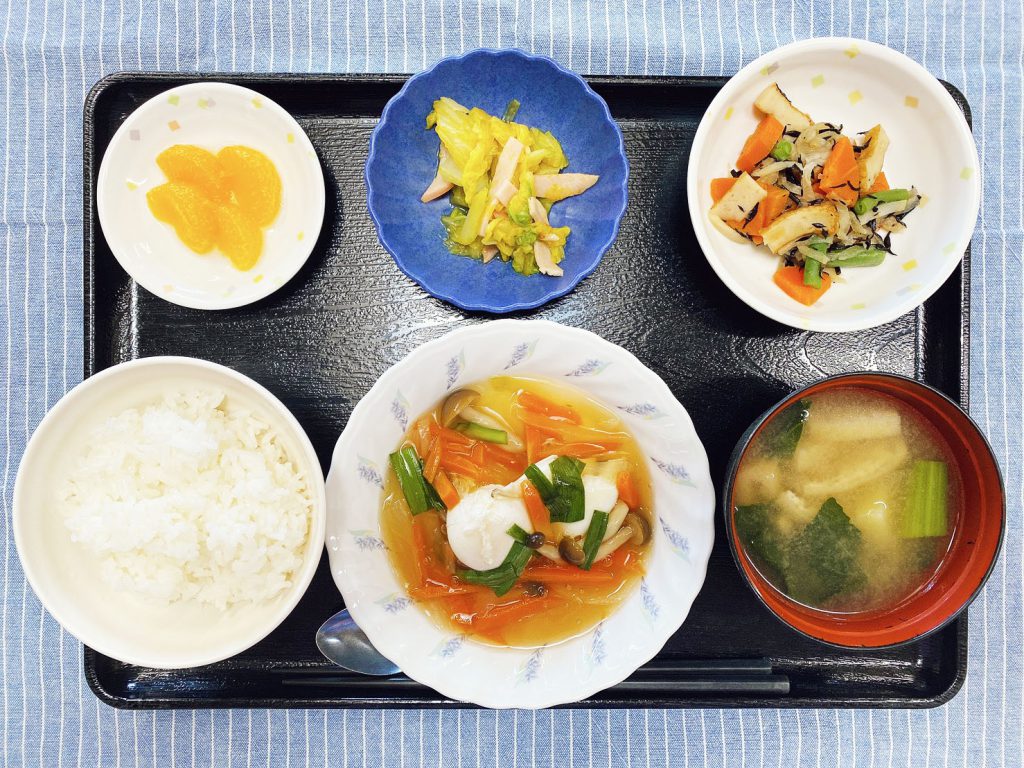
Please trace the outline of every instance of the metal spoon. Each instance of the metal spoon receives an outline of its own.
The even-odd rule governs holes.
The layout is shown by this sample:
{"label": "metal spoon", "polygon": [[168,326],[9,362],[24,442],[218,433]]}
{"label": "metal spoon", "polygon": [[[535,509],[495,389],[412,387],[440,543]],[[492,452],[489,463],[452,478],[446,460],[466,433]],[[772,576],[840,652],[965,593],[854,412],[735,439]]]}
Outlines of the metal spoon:
{"label": "metal spoon", "polygon": [[323,623],[316,635],[316,645],[323,655],[333,663],[347,670],[369,675],[386,676],[400,672],[400,668],[377,651],[364,633],[357,625],[347,610],[343,609]]}

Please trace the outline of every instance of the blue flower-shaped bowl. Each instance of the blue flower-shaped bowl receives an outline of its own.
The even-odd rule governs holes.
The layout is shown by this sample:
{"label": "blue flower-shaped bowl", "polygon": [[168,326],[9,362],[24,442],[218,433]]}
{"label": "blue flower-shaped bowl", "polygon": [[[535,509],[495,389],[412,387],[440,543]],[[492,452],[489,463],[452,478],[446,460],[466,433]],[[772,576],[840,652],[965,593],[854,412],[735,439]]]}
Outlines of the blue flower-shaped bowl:
{"label": "blue flower-shaped bowl", "polygon": [[[433,295],[464,309],[500,313],[534,308],[567,293],[594,270],[615,238],[626,205],[628,170],[622,135],[605,102],[580,77],[547,58],[518,51],[481,49],[436,63],[432,68],[411,78],[389,103],[371,137],[366,172],[369,212],[383,245],[403,272]],[[571,227],[561,277],[522,276],[498,258],[487,264],[451,254],[445,246],[441,216],[451,209],[446,197],[424,205],[419,198],[436,173],[439,141],[434,131],[425,129],[425,120],[435,100],[445,95],[468,107],[479,107],[500,116],[511,99],[522,102],[516,121],[549,131],[560,141],[571,164],[564,171],[600,174],[597,184],[584,193],[553,205],[551,224]]]}

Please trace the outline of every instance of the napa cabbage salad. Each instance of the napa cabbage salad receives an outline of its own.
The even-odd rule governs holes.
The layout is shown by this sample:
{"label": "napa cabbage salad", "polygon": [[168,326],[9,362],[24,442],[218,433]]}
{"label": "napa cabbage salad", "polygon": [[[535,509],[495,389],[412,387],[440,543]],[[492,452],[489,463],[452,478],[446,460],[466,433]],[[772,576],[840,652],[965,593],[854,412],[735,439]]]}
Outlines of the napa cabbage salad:
{"label": "napa cabbage salad", "polygon": [[436,100],[426,121],[427,129],[435,130],[440,140],[437,174],[420,198],[424,204],[448,194],[452,210],[441,218],[446,234],[445,243],[451,253],[489,262],[497,256],[523,275],[543,274],[555,277],[563,275],[562,263],[570,228],[552,226],[548,215],[553,203],[586,191],[598,181],[598,175],[561,172],[569,163],[558,140],[549,132],[514,121],[520,102],[512,100],[501,118],[478,108],[468,109],[447,96]]}

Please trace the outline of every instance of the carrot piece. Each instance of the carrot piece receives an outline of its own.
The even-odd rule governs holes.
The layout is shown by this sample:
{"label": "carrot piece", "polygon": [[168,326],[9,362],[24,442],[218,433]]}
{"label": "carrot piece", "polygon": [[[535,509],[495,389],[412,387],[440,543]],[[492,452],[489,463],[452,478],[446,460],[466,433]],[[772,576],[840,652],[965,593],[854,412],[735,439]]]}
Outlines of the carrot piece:
{"label": "carrot piece", "polygon": [[821,175],[818,183],[827,198],[841,202],[852,207],[856,202],[859,196],[860,171],[851,141],[846,136],[841,136],[836,142],[831,152],[823,165]]}
{"label": "carrot piece", "polygon": [[468,625],[472,619],[473,613],[474,600],[475,596],[467,593],[454,596],[446,599],[446,608],[449,612],[450,619],[454,625]]}
{"label": "carrot piece", "polygon": [[759,210],[763,208],[765,212],[765,225],[770,224],[772,222],[785,211],[789,204],[790,199],[787,191],[779,187],[766,183],[762,185],[766,190],[768,195],[761,203]]}
{"label": "carrot piece", "polygon": [[434,583],[447,584],[452,576],[445,566],[444,560],[439,552],[439,545],[444,541],[440,528],[440,520],[436,514],[428,513],[416,517],[412,520],[414,543],[423,576],[423,583]]}
{"label": "carrot piece", "polygon": [[768,183],[759,183],[766,190],[767,195],[758,205],[755,215],[747,222],[740,221],[736,222],[728,222],[731,226],[750,236],[756,243],[760,244],[762,231],[785,210],[789,202],[789,194],[784,190]]}
{"label": "carrot piece", "polygon": [[884,172],[879,172],[872,185],[864,195],[869,195],[881,191],[885,191],[891,188],[884,173]]}
{"label": "carrot piece", "polygon": [[490,607],[482,613],[475,614],[471,622],[474,629],[486,632],[492,632],[504,629],[510,625],[546,610],[552,605],[553,599],[549,596],[530,598],[517,598],[510,602],[498,604]]}
{"label": "carrot piece", "polygon": [[486,463],[490,465],[496,465],[504,469],[516,470],[520,475],[527,465],[521,453],[514,453],[497,446],[488,444],[483,444],[483,449]]}
{"label": "carrot piece", "polygon": [[524,579],[547,584],[608,584],[616,581],[616,576],[610,570],[600,571],[586,571],[573,567],[547,566],[541,566],[524,571]]}
{"label": "carrot piece", "polygon": [[616,484],[619,497],[631,510],[639,507],[640,503],[639,493],[634,480],[633,474],[628,471],[623,471],[618,474],[616,480]]}
{"label": "carrot piece", "polygon": [[784,127],[780,122],[770,115],[765,115],[753,133],[748,137],[736,162],[737,169],[748,173],[754,169],[755,165],[769,155],[782,135]]}
{"label": "carrot piece", "polygon": [[550,514],[539,493],[530,481],[524,481],[521,485],[522,496],[532,525],[535,531],[543,533],[547,539],[552,537]]}
{"label": "carrot piece", "polygon": [[615,452],[619,448],[619,443],[610,444],[583,442],[562,443],[550,440],[545,450],[546,455],[555,455],[572,457],[581,459],[597,457],[609,453]]}
{"label": "carrot piece", "polygon": [[446,451],[441,460],[440,466],[444,471],[460,475],[476,481],[480,480],[482,475],[478,465],[473,462],[469,457],[456,455]]}
{"label": "carrot piece", "polygon": [[480,467],[485,463],[485,455],[484,448],[482,443],[475,443],[470,452],[470,457],[475,464]]}
{"label": "carrot piece", "polygon": [[588,426],[552,419],[545,416],[527,412],[523,412],[519,416],[526,426],[538,429],[544,434],[569,442],[589,442],[620,445],[626,436],[620,432],[611,432]]}
{"label": "carrot piece", "polygon": [[426,539],[426,533],[420,521],[414,519],[412,522],[412,536],[415,555],[415,564],[421,586],[426,584],[427,579],[434,574],[435,570],[433,562]]}
{"label": "carrot piece", "polygon": [[575,409],[569,406],[557,404],[541,396],[525,390],[521,390],[516,397],[518,404],[527,411],[538,414],[567,421],[576,424],[581,423],[581,417]]}
{"label": "carrot piece", "polygon": [[439,470],[443,448],[440,440],[435,439],[428,452],[424,461],[423,475],[427,481],[433,483]]}
{"label": "carrot piece", "polygon": [[711,184],[711,194],[713,202],[717,203],[732,187],[736,183],[736,178],[732,177],[725,177],[712,179]]}
{"label": "carrot piece", "polygon": [[458,492],[445,472],[438,470],[432,482],[434,487],[441,499],[449,510],[450,510],[459,503],[460,497]]}
{"label": "carrot piece", "polygon": [[527,426],[524,433],[527,457],[527,461],[532,464],[542,458],[541,453],[543,449],[543,444],[547,438],[538,428]]}
{"label": "carrot piece", "polygon": [[803,281],[803,269],[797,266],[781,267],[775,274],[773,280],[786,294],[795,300],[807,306],[814,305],[829,288],[832,281],[828,273],[823,271],[821,275],[821,288],[816,288],[805,285]]}
{"label": "carrot piece", "polygon": [[460,445],[470,445],[474,442],[473,439],[458,431],[444,427],[438,427],[438,434],[439,438],[446,443],[450,443]]}
{"label": "carrot piece", "polygon": [[487,589],[473,585],[457,585],[432,583],[418,587],[411,587],[408,591],[410,596],[418,600],[430,600],[450,598],[460,598],[468,595],[483,594]]}

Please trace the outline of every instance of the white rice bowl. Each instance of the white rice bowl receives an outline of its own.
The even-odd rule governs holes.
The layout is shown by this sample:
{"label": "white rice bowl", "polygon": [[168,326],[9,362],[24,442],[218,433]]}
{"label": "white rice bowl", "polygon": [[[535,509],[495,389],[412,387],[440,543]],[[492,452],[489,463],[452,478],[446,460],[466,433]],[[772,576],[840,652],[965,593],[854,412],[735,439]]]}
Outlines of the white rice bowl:
{"label": "white rice bowl", "polygon": [[158,668],[179,668],[205,665],[238,654],[268,635],[292,611],[311,581],[322,553],[325,507],[323,475],[318,458],[304,431],[285,406],[259,384],[228,368],[192,358],[154,357],[123,363],[91,377],[67,394],[44,418],[29,442],[14,486],[13,530],[27,579],[49,612],[70,632],[98,652],[124,662]]}
{"label": "white rice bowl", "polygon": [[234,405],[222,391],[193,389],[166,394],[159,402],[125,410],[109,418],[91,431],[82,456],[56,499],[72,539],[99,557],[101,576],[110,587],[166,601],[195,599],[221,609],[243,601],[264,602],[286,590],[302,563],[302,548],[308,535],[311,500],[306,480],[293,464],[267,421],[245,407]]}

